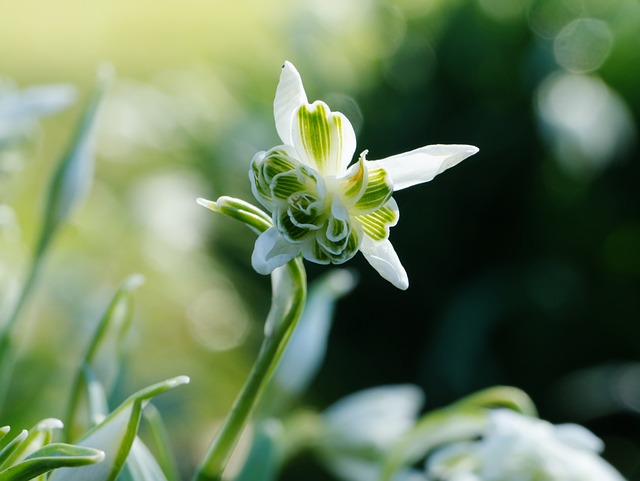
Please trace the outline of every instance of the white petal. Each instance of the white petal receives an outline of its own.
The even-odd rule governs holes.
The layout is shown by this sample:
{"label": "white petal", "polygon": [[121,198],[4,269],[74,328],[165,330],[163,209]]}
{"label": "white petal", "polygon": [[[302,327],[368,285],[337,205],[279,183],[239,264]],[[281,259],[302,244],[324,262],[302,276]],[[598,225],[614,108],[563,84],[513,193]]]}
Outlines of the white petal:
{"label": "white petal", "polygon": [[602,452],[604,449],[604,445],[603,441],[590,431],[584,427],[576,424],[569,423],[567,424],[560,424],[555,426],[555,435],[557,439],[570,446],[577,449],[581,449],[598,453]]}
{"label": "white petal", "polygon": [[407,274],[389,240],[379,241],[375,241],[364,234],[360,249],[367,260],[371,265],[382,277],[390,282],[396,287],[402,290],[407,290],[409,283]]}
{"label": "white petal", "polygon": [[265,275],[270,274],[274,269],[283,265],[295,257],[300,253],[300,247],[286,241],[280,234],[275,227],[271,227],[260,235],[256,241],[252,257],[252,265],[256,272]]}
{"label": "white petal", "polygon": [[409,152],[370,162],[370,168],[380,167],[386,170],[392,179],[395,191],[400,190],[421,183],[430,181],[437,175],[451,167],[456,165],[466,158],[478,152],[479,148],[469,145],[429,145]]}
{"label": "white petal", "polygon": [[308,103],[300,75],[296,69],[290,62],[286,61],[283,66],[274,101],[274,114],[277,132],[283,143],[287,145],[292,145],[291,132],[291,128],[294,112],[301,105]]}
{"label": "white petal", "polygon": [[341,399],[328,408],[323,415],[332,435],[332,443],[336,446],[348,448],[356,448],[364,446],[373,446],[380,450],[387,450],[395,443],[414,425],[419,412],[424,403],[424,394],[419,387],[410,384],[378,386],[357,392]]}

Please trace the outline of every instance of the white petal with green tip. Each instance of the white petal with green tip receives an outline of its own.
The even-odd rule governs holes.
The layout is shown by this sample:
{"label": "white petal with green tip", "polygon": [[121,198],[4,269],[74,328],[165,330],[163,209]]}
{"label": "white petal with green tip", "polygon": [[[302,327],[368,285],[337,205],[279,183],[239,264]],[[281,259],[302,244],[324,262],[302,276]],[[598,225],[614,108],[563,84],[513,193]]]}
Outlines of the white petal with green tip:
{"label": "white petal with green tip", "polygon": [[432,180],[435,176],[456,165],[468,157],[478,152],[479,148],[469,145],[429,145],[412,151],[375,161],[370,161],[369,168],[380,167],[387,171],[393,182],[393,190],[396,191]]}

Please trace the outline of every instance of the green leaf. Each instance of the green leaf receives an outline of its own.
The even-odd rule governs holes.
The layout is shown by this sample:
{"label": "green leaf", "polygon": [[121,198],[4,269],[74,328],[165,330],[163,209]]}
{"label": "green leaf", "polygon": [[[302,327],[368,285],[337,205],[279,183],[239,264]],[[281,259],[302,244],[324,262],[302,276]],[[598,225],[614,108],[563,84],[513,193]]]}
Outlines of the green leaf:
{"label": "green leaf", "polygon": [[273,410],[278,403],[286,402],[303,393],[323,363],[326,352],[328,339],[336,303],[342,297],[349,293],[356,286],[356,279],[350,271],[336,269],[328,272],[311,284],[307,303],[277,368],[264,400]]}
{"label": "green leaf", "polygon": [[155,458],[143,442],[137,436],[134,441],[126,463],[126,471],[128,471],[128,477],[133,481],[167,481],[166,477]]}
{"label": "green leaf", "polygon": [[23,461],[10,467],[0,472],[0,481],[26,481],[32,479],[52,470],[64,467],[69,468],[73,468],[90,465],[104,461],[104,452],[90,448],[59,443],[51,443],[37,450],[31,454]]}
{"label": "green leaf", "polygon": [[496,386],[481,391],[468,396],[457,402],[454,406],[462,407],[464,406],[488,408],[507,408],[528,416],[534,417],[538,417],[537,409],[529,396],[523,390],[508,386]]}
{"label": "green leaf", "polygon": [[412,465],[425,457],[433,449],[443,444],[464,439],[469,439],[480,434],[485,426],[487,411],[479,408],[464,407],[454,410],[448,408],[432,411],[419,420],[415,427],[406,434],[390,452],[382,462],[381,481],[391,481],[396,473],[405,467]]}
{"label": "green leaf", "polygon": [[67,435],[68,439],[74,440],[92,424],[92,420],[97,416],[105,416],[108,411],[106,400],[114,384],[118,374],[123,352],[124,341],[132,322],[134,310],[134,292],[143,282],[143,277],[137,273],[128,277],[122,284],[112,299],[99,324],[77,372],[72,390],[72,397],[69,403],[67,415]]}
{"label": "green leaf", "polygon": [[277,442],[278,437],[282,434],[282,428],[278,421],[272,420],[266,420],[260,424],[260,426],[255,434],[249,454],[240,473],[233,481],[273,481],[275,480],[279,470],[280,455]]}
{"label": "green leaf", "polygon": [[152,447],[154,448],[155,458],[162,469],[168,481],[179,481],[180,478],[170,442],[169,435],[159,412],[153,404],[149,404],[145,409],[143,413],[143,418],[146,422],[148,428],[153,441]]}
{"label": "green leaf", "polygon": [[53,418],[49,418],[43,420],[38,423],[23,437],[23,433],[16,437],[17,443],[12,447],[12,451],[3,460],[0,468],[13,465],[25,458],[45,445],[50,444],[52,437],[52,431],[56,429],[60,429],[64,426],[60,420]]}
{"label": "green leaf", "polygon": [[99,72],[97,87],[83,114],[69,147],[59,163],[50,183],[46,205],[43,226],[36,255],[39,256],[44,252],[57,228],[68,218],[72,210],[80,199],[88,190],[92,181],[94,160],[93,155],[93,147],[96,122],[100,106],[108,85],[109,85],[113,76],[113,69],[105,65]]}
{"label": "green leaf", "polygon": [[99,73],[98,84],[93,96],[86,109],[69,148],[57,166],[49,186],[43,222],[33,261],[15,305],[9,312],[6,320],[0,319],[0,387],[0,408],[7,393],[15,364],[15,349],[12,337],[19,316],[34,288],[44,255],[57,229],[68,217],[72,209],[89,188],[93,173],[93,162],[92,143],[98,111],[107,86],[112,76],[111,69],[103,68]]}
{"label": "green leaf", "polygon": [[77,444],[101,450],[105,452],[105,461],[99,464],[73,469],[64,469],[56,470],[49,479],[49,481],[111,481],[115,480],[122,469],[125,463],[135,438],[138,428],[142,410],[147,401],[163,392],[188,382],[189,378],[185,376],[180,376],[153,385],[141,390],[130,397],[99,424],[90,430]]}
{"label": "green leaf", "polygon": [[76,88],[67,84],[36,85],[20,90],[12,82],[5,79],[0,79],[0,150],[19,144],[23,138],[33,131],[38,119],[55,113],[68,107],[76,98]]}
{"label": "green leaf", "polygon": [[0,444],[1,446],[2,442],[7,434],[10,432],[10,427],[8,426],[2,426],[4,427],[0,427]]}
{"label": "green leaf", "polygon": [[8,464],[7,461],[12,455],[12,453],[18,449],[23,441],[27,438],[28,434],[28,430],[22,430],[19,434],[5,444],[0,451],[0,470]]}

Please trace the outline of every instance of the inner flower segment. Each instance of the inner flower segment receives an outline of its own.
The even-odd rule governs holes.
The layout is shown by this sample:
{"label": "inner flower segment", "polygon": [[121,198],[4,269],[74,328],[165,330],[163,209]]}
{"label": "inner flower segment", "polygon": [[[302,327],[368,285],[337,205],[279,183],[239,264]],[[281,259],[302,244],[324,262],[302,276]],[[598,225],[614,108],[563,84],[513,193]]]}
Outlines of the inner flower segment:
{"label": "inner flower segment", "polygon": [[278,231],[289,243],[298,244],[304,257],[315,262],[323,264],[340,264],[352,258],[359,249],[362,230],[359,222],[353,218],[336,193],[336,183],[324,178],[315,170],[300,163],[289,155],[282,149],[274,149],[266,153],[258,154],[252,162],[251,179],[254,192],[262,204],[271,211],[274,224]]}

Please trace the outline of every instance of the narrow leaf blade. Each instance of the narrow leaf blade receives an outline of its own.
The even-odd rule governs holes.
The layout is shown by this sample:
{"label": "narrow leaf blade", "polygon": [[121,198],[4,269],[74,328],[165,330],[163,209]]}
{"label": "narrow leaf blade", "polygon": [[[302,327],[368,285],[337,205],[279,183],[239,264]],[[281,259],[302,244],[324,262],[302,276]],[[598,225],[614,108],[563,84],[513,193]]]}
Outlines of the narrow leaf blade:
{"label": "narrow leaf blade", "polygon": [[139,391],[130,397],[117,408],[102,422],[87,433],[77,444],[101,450],[105,453],[105,461],[102,463],[75,469],[64,469],[56,470],[49,479],[49,481],[83,481],[89,479],[93,481],[114,481],[122,469],[132,446],[138,429],[142,409],[146,401],[170,389],[189,382],[189,378],[185,376],[180,376],[153,385]]}
{"label": "narrow leaf blade", "polygon": [[10,467],[0,473],[0,481],[27,481],[55,469],[64,467],[69,468],[73,468],[100,463],[104,458],[104,453],[98,450],[85,447],[59,443],[53,443],[45,446],[34,452],[23,461]]}

